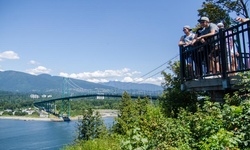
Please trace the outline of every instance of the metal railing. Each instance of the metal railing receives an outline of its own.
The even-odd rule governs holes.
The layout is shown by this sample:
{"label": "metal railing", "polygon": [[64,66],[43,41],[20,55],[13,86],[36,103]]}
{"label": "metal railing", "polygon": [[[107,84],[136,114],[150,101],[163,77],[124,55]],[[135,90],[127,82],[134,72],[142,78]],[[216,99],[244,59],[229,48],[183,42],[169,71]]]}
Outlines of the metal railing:
{"label": "metal railing", "polygon": [[245,71],[250,70],[250,60],[249,56],[250,46],[250,21],[242,23],[227,29],[220,29],[218,33],[206,39],[205,38],[206,43],[195,43],[195,45],[184,47],[180,45],[180,67],[181,79],[182,83],[189,80],[197,80],[195,79],[201,80],[209,78],[221,78],[225,79],[229,76],[233,76],[237,74],[237,72],[241,72]]}

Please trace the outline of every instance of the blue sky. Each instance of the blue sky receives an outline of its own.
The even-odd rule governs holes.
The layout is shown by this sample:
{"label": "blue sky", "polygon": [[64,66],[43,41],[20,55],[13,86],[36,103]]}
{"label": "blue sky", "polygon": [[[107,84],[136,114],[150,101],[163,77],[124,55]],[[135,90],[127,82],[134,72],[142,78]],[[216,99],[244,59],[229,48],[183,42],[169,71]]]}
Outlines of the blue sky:
{"label": "blue sky", "polygon": [[194,27],[197,23],[198,17],[197,9],[201,8],[203,0],[178,0],[174,1],[162,0],[57,0],[0,0],[0,71],[14,70],[29,73],[35,75],[45,73],[55,76],[63,76],[75,78],[93,82],[122,81],[142,83],[143,82],[152,83],[160,85],[163,80],[160,71],[166,69],[167,64],[162,65],[176,56],[179,52],[177,44],[180,38],[183,34],[182,28],[185,24]]}

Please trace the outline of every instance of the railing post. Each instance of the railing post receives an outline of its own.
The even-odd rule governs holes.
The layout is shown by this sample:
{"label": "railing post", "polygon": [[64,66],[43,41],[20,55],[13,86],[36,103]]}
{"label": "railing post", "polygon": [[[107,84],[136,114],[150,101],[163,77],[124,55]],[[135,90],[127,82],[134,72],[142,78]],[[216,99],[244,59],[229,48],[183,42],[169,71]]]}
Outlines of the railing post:
{"label": "railing post", "polygon": [[227,31],[220,29],[219,32],[219,40],[220,44],[221,56],[221,67],[222,71],[221,69],[222,77],[222,85],[224,89],[229,88],[229,85],[227,77],[227,52],[228,54],[227,49],[225,36],[225,32]]}
{"label": "railing post", "polygon": [[179,46],[180,61],[180,71],[181,85],[181,90],[185,90],[184,84],[184,80],[185,68],[185,61],[183,55],[183,47],[181,46]]}

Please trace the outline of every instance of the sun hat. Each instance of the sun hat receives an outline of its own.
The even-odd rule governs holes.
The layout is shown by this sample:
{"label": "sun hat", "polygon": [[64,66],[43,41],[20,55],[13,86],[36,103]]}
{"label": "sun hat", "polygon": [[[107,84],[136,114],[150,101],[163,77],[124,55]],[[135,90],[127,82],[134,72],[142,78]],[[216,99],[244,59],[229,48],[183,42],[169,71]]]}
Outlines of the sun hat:
{"label": "sun hat", "polygon": [[209,22],[209,18],[207,17],[201,17],[198,21],[198,22],[205,21]]}

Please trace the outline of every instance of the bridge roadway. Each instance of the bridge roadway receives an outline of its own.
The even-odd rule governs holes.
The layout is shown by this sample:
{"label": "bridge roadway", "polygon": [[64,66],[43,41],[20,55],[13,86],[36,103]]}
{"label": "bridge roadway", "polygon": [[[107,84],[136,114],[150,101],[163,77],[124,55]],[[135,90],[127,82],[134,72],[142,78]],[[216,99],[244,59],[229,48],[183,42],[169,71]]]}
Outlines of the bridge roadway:
{"label": "bridge roadway", "polygon": [[[53,99],[40,101],[38,102],[34,102],[34,106],[39,107],[43,109],[45,109],[46,112],[51,113],[58,117],[63,119],[65,121],[70,121],[70,99],[82,98],[87,97],[94,97],[98,96],[109,97],[122,97],[122,94],[84,94],[86,95],[81,95],[66,97],[57,98]],[[131,98],[145,98],[147,97],[152,100],[155,100],[159,98],[158,96],[142,95],[130,95]],[[59,113],[57,113],[56,108],[56,101],[61,101]]]}
{"label": "bridge roadway", "polygon": [[[98,96],[111,97],[122,97],[122,94],[86,94],[84,95],[80,95],[74,96],[64,97],[58,98],[47,100],[42,101],[38,102],[34,102],[35,105],[38,104],[44,103],[57,101],[64,100],[73,99],[87,97],[94,97]],[[131,98],[144,98],[148,97],[149,99],[156,100],[160,97],[158,96],[142,95],[130,95]]]}

